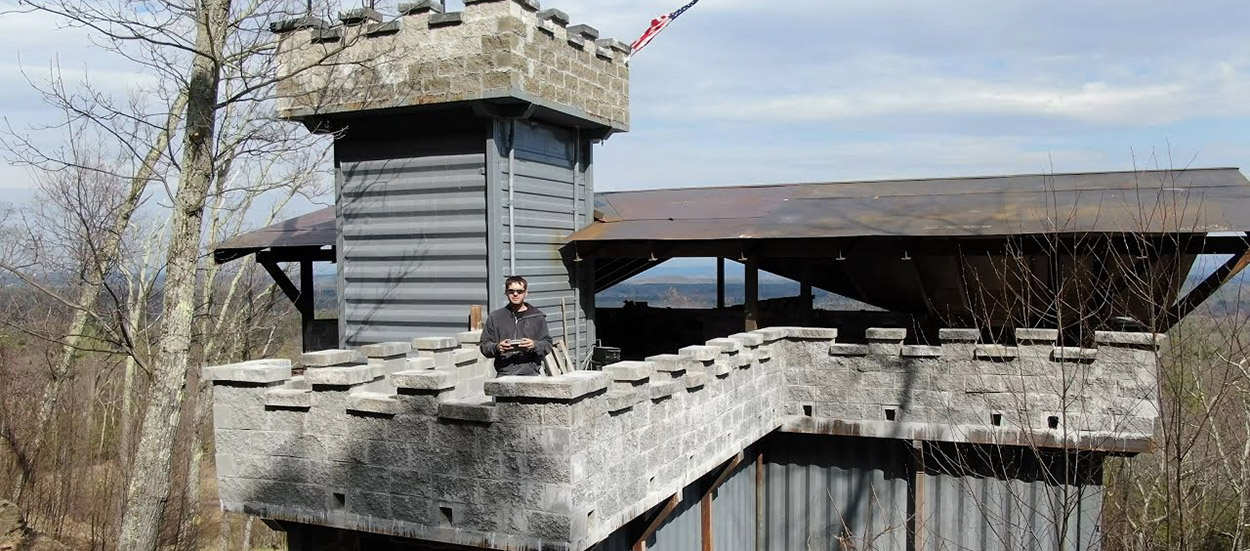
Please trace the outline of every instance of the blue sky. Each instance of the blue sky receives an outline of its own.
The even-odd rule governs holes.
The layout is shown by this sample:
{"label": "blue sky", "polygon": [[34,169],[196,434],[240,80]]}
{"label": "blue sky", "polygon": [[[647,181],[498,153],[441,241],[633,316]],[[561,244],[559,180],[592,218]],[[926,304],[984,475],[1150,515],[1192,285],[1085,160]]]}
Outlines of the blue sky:
{"label": "blue sky", "polygon": [[[987,0],[702,0],[632,61],[632,132],[614,136],[597,150],[596,181],[599,190],[889,178],[1130,169],[1135,167],[1244,166],[1250,155],[1250,51],[1244,24],[1250,20],[1250,1],[1092,0],[1081,2],[1043,2]],[[16,128],[57,116],[43,108],[21,74],[42,75],[55,57],[71,78],[87,78],[119,95],[146,78],[94,49],[80,31],[58,28],[47,16],[0,16],[0,114]],[[569,0],[544,2],[627,43],[637,36],[653,16],[677,8],[683,0]],[[30,178],[23,170],[0,166],[0,201],[19,202],[29,196]],[[0,0],[1,10],[14,0]]]}

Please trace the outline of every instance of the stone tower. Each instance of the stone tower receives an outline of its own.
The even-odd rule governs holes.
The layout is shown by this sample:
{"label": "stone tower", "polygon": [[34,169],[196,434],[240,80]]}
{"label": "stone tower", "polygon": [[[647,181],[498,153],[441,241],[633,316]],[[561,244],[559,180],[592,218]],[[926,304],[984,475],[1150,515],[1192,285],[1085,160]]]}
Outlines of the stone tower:
{"label": "stone tower", "polygon": [[278,116],[303,122],[313,132],[333,133],[336,182],[341,345],[348,347],[463,331],[471,305],[503,306],[503,280],[514,273],[530,280],[530,302],[546,312],[553,337],[563,340],[579,363],[587,357],[594,337],[592,267],[564,253],[564,237],[593,220],[593,142],[628,128],[628,47],[585,24],[572,25],[565,11],[541,8],[536,0],[466,0],[464,12],[445,12],[441,0],[400,4],[400,15],[389,20],[370,8],[342,12],[339,26],[306,17],[273,25],[279,36]]}

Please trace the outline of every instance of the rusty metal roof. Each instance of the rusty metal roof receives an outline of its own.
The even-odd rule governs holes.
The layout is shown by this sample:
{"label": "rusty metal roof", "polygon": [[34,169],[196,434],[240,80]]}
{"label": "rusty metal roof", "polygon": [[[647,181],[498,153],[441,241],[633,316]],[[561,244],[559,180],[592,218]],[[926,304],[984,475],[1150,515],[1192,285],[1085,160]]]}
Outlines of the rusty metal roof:
{"label": "rusty metal roof", "polygon": [[1235,167],[1184,170],[1018,175],[1010,176],[695,188],[601,193],[596,196],[597,221],[570,236],[568,241],[691,240],[851,237],[950,237],[1069,233],[1203,233],[1250,230],[1250,182]]}
{"label": "rusty metal roof", "polygon": [[334,245],[336,241],[335,207],[332,206],[231,238],[212,247],[215,261],[221,263],[240,258],[265,249],[282,248],[324,247]]}

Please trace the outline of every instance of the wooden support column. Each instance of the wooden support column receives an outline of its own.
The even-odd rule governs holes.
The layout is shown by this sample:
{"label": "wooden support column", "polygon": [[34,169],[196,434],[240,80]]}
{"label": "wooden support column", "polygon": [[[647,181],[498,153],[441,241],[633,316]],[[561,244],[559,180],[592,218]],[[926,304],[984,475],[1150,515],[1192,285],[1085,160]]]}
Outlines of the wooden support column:
{"label": "wooden support column", "polygon": [[654,534],[673,512],[680,503],[682,494],[679,492],[670,497],[666,502],[664,506],[652,519],[648,524],[632,547],[632,551],[646,551],[646,541]]}
{"label": "wooden support column", "polygon": [[303,350],[309,350],[312,344],[312,332],[315,319],[315,298],[313,260],[301,260],[300,265],[300,282],[299,297],[295,305],[301,316]]}
{"label": "wooden support column", "polygon": [[762,452],[758,452],[755,458],[755,500],[756,516],[755,523],[756,549],[761,551],[767,548],[767,536],[766,525],[767,521],[766,508],[766,489],[765,466]]}
{"label": "wooden support column", "polygon": [[718,257],[716,266],[717,268],[717,299],[716,308],[721,309],[725,308],[725,259],[722,257]]}
{"label": "wooden support column", "polygon": [[753,331],[759,328],[759,311],[758,286],[759,264],[758,257],[754,255],[747,258],[745,264],[744,284],[745,300],[745,331]]}
{"label": "wooden support column", "polygon": [[810,324],[813,318],[813,300],[814,302],[813,289],[810,280],[809,269],[804,269],[804,280],[800,282],[800,298],[802,303],[801,318],[805,325]]}

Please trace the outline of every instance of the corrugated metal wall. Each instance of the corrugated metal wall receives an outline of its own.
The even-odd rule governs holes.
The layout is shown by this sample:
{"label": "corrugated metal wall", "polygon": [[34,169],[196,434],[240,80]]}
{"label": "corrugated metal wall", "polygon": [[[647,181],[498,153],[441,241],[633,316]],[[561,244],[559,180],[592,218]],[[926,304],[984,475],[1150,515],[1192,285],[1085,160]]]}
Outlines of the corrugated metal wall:
{"label": "corrugated metal wall", "polygon": [[744,454],[745,460],[725,482],[714,492],[712,500],[712,539],[715,551],[755,551],[757,532],[757,491],[755,451],[749,450]]}
{"label": "corrugated metal wall", "polygon": [[769,440],[765,453],[766,471],[765,492],[767,551],[814,550],[853,550],[902,551],[907,548],[909,485],[910,471],[906,443],[894,440],[851,438],[788,434],[776,434]]}
{"label": "corrugated metal wall", "polygon": [[451,335],[466,329],[471,304],[487,304],[487,252],[485,154],[479,153],[341,162],[342,185],[339,206],[341,244],[342,312],[345,345],[353,346],[390,341],[407,341],[416,336]]}
{"label": "corrugated metal wall", "polygon": [[939,445],[926,445],[924,480],[917,521],[919,548],[932,551],[1011,551],[1022,549],[1055,551],[1096,550],[1100,548],[1100,520],[1103,493],[1100,456],[1073,455],[1068,462],[1059,454],[1049,454],[1039,458],[1030,451],[1017,448],[1000,448]]}
{"label": "corrugated metal wall", "polygon": [[[502,288],[502,282],[511,272],[513,250],[509,228],[509,200],[514,200],[512,213],[515,230],[515,272],[529,281],[529,302],[546,313],[553,339],[563,339],[571,354],[580,360],[588,356],[593,334],[593,304],[578,305],[583,297],[593,301],[593,293],[588,297],[581,291],[593,283],[580,276],[589,268],[589,263],[567,262],[562,253],[565,237],[591,221],[594,188],[587,177],[589,172],[591,145],[576,132],[530,121],[499,121],[496,125],[494,164],[497,168],[490,188],[497,191],[493,216],[498,222],[498,244],[499,272],[492,274],[491,289]],[[491,308],[503,307],[503,295],[492,295]],[[508,150],[509,143],[515,143],[515,151]],[[515,184],[515,191],[510,195],[510,184]]]}

